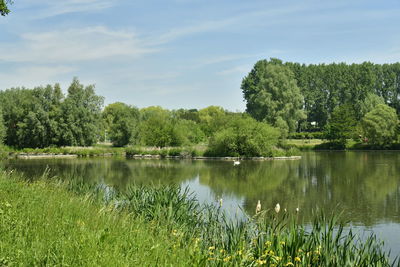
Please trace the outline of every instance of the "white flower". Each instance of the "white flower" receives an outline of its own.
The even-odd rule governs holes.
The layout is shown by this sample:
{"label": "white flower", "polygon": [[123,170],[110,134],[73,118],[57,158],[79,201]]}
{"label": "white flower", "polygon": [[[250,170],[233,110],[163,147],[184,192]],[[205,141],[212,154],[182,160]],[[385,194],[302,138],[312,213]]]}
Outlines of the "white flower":
{"label": "white flower", "polygon": [[259,199],[256,207],[256,214],[258,214],[261,210],[261,204]]}
{"label": "white flower", "polygon": [[280,205],[278,202],[275,207],[275,212],[278,213],[279,213],[280,209]]}

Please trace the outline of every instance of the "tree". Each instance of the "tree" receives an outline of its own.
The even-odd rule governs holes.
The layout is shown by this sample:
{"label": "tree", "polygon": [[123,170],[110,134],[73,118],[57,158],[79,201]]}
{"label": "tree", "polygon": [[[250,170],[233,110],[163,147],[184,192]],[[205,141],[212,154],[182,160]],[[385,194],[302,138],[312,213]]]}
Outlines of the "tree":
{"label": "tree", "polygon": [[58,145],[60,136],[59,121],[61,112],[60,107],[63,95],[57,83],[54,87],[50,85],[43,87],[37,87],[33,89],[17,88],[4,91],[0,93],[0,101],[3,108],[3,116],[7,131],[5,142],[8,145],[18,147],[44,147],[52,145]]}
{"label": "tree", "polygon": [[221,107],[219,106],[209,106],[198,111],[199,115],[200,125],[202,130],[208,138],[209,137],[213,135],[213,134],[222,128],[223,128],[227,121],[226,111]]}
{"label": "tree", "polygon": [[348,139],[353,137],[354,135],[357,124],[356,116],[352,106],[348,104],[347,104],[336,107],[332,113],[325,130],[327,139],[331,141],[336,143],[340,148],[344,148]]}
{"label": "tree", "polygon": [[139,131],[140,142],[145,145],[150,146],[165,147],[167,146],[180,145],[178,138],[174,134],[174,127],[173,127],[171,115],[169,111],[157,106],[145,108],[140,110],[141,115],[140,132]]}
{"label": "tree", "polygon": [[68,94],[61,106],[62,114],[60,121],[61,135],[60,140],[60,145],[89,146],[95,143],[98,139],[101,122],[101,111],[103,104],[103,97],[96,95],[94,89],[94,85],[84,86],[80,83],[78,79],[74,78],[68,90]]}
{"label": "tree", "polygon": [[246,111],[253,117],[259,121],[264,121],[274,126],[279,127],[284,135],[288,132],[293,132],[297,129],[299,121],[306,118],[303,108],[304,100],[292,71],[279,60],[275,59],[271,59],[271,61],[263,60],[257,62],[251,72],[243,80],[241,88],[243,92],[246,102]]}
{"label": "tree", "polygon": [[363,118],[367,113],[374,109],[377,105],[385,103],[383,98],[375,94],[371,93],[369,93],[362,102],[358,103],[359,104],[355,106],[359,109],[358,110],[360,115],[359,119]]}
{"label": "tree", "polygon": [[388,146],[396,140],[397,134],[397,129],[399,122],[396,113],[395,109],[383,104],[379,104],[372,110],[366,114],[362,121],[362,127],[365,135],[368,139],[369,143],[376,146]]}
{"label": "tree", "polygon": [[128,144],[134,141],[133,139],[137,137],[138,132],[139,116],[139,110],[135,107],[130,106],[120,102],[116,102],[107,106],[102,113],[103,119],[105,122],[107,131],[108,131],[110,139],[114,146],[123,146]]}
{"label": "tree", "polygon": [[11,0],[0,0],[0,15],[4,16],[8,14],[11,11],[8,9],[8,5],[13,3],[12,2]]}

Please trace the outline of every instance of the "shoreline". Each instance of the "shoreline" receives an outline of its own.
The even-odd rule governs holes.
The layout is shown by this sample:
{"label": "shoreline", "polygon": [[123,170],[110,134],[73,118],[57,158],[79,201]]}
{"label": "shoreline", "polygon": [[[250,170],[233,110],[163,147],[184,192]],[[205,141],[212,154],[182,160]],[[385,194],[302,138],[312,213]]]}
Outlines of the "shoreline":
{"label": "shoreline", "polygon": [[[218,160],[225,161],[244,160],[248,161],[249,160],[259,161],[280,160],[299,160],[303,157],[299,156],[290,156],[268,157],[214,157],[196,156],[192,157],[174,156],[166,156],[146,154],[144,155],[136,154],[138,155],[128,155],[130,156],[125,155],[109,153],[103,153],[105,154],[92,155],[88,157],[104,157],[123,156],[129,159],[181,159],[204,160]],[[24,153],[19,153],[17,154],[13,154],[8,158],[25,159],[47,159],[62,158],[60,159],[67,158],[75,158],[84,157],[77,154],[65,154],[43,153],[38,154]]]}

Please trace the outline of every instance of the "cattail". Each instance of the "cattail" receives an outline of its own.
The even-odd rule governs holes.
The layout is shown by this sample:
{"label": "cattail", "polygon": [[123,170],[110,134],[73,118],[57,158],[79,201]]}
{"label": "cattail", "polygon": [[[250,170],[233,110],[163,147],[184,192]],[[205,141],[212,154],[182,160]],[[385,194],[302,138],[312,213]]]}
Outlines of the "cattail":
{"label": "cattail", "polygon": [[279,213],[280,209],[280,205],[278,202],[275,207],[275,212],[278,213]]}
{"label": "cattail", "polygon": [[261,204],[259,199],[258,202],[256,206],[256,213],[257,215],[260,211],[261,213]]}

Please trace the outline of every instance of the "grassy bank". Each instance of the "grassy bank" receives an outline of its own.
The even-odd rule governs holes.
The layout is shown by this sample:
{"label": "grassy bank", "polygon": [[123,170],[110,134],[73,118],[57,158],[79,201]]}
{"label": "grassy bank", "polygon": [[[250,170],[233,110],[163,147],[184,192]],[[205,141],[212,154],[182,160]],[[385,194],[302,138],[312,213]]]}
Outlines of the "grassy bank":
{"label": "grassy bank", "polygon": [[298,220],[297,213],[268,211],[264,210],[245,221],[233,221],[227,218],[218,205],[202,205],[186,191],[175,186],[149,187],[132,186],[124,192],[117,192],[105,185],[97,186],[90,186],[81,182],[61,183],[44,178],[40,181],[32,183],[23,182],[17,174],[1,173],[0,181],[0,265],[30,265],[115,266],[253,266],[263,265],[268,266],[390,266],[387,253],[382,250],[382,245],[372,236],[366,241],[360,242],[355,235],[343,232],[343,225],[337,224],[335,219],[327,218],[321,214],[317,214],[310,228],[305,229]]}
{"label": "grassy bank", "polygon": [[53,266],[57,265],[70,266],[164,266],[182,264],[190,264],[189,249],[177,246],[167,227],[161,227],[139,216],[133,216],[125,211],[117,211],[110,206],[105,205],[88,196],[79,196],[66,190],[65,185],[41,181],[30,184],[21,182],[19,177],[1,174],[0,182],[0,266]]}

